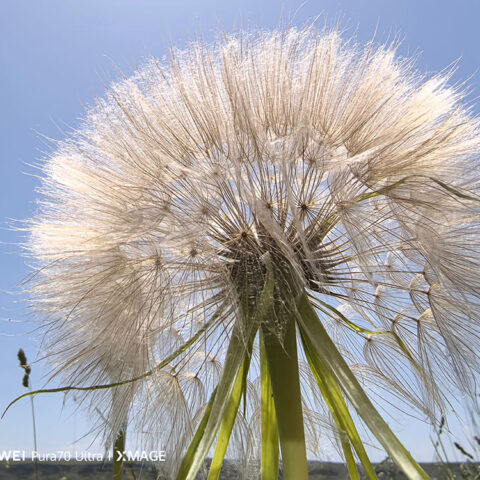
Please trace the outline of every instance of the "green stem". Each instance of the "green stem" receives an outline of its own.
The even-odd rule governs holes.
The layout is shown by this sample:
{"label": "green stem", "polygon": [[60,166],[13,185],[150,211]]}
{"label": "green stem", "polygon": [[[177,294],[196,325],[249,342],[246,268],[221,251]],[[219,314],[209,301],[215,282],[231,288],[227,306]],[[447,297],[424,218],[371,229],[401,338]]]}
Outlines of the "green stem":
{"label": "green stem", "polygon": [[308,469],[305,440],[302,405],[297,354],[296,329],[294,319],[286,319],[286,330],[282,341],[276,336],[268,332],[264,332],[265,348],[274,399],[282,457],[284,477],[285,480],[308,480]]}
{"label": "green stem", "polygon": [[[33,430],[33,434],[34,448],[35,452],[38,452],[37,438],[36,425],[36,418],[34,405],[34,401],[33,397],[30,397],[31,408],[32,420]],[[38,480],[38,458],[35,458],[34,463],[34,480]],[[32,391],[30,382],[29,385],[30,392]]]}
{"label": "green stem", "polygon": [[123,476],[123,462],[125,447],[125,431],[121,430],[118,434],[117,438],[115,441],[113,449],[113,480],[122,480]]}
{"label": "green stem", "polygon": [[262,442],[262,456],[261,465],[262,471],[261,475],[262,480],[277,480],[279,472],[279,441],[275,407],[271,382],[268,370],[268,365],[266,356],[265,343],[262,333],[259,337],[260,349],[261,379],[261,390]]}

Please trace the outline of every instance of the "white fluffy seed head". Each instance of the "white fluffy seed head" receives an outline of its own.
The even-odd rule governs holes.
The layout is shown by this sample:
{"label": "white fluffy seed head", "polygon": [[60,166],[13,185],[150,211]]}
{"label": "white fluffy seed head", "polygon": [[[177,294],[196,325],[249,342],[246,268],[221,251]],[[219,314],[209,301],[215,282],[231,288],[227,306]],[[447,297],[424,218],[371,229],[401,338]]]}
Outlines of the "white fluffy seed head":
{"label": "white fluffy seed head", "polygon": [[[175,51],[166,65],[152,59],[132,77],[117,84],[88,113],[83,126],[45,161],[40,209],[29,225],[29,251],[38,264],[30,286],[31,302],[45,330],[44,347],[56,373],[72,383],[84,385],[123,381],[140,375],[204,327],[206,332],[157,377],[118,392],[127,408],[108,409],[111,435],[120,429],[131,403],[172,412],[181,422],[172,430],[179,459],[198,419],[201,402],[214,387],[218,373],[212,366],[222,357],[232,325],[240,309],[239,292],[246,287],[254,303],[266,276],[262,256],[268,253],[276,265],[296,272],[314,301],[318,297],[351,314],[357,329],[331,310],[321,310],[321,315],[331,315],[332,336],[363,378],[367,376],[422,409],[422,397],[435,409],[441,409],[449,388],[472,389],[472,374],[479,371],[480,253],[478,179],[478,123],[461,104],[462,93],[448,86],[449,73],[428,79],[414,71],[411,62],[396,58],[394,48],[344,42],[337,31],[290,30],[228,36],[215,45],[194,44],[184,51]],[[164,429],[165,417],[135,412],[154,431],[154,420]],[[395,341],[392,332],[403,338],[418,369]],[[283,324],[274,318],[269,328],[281,337]],[[158,381],[171,393],[164,399]],[[278,302],[288,291],[276,292]],[[211,320],[220,305],[223,313]]]}

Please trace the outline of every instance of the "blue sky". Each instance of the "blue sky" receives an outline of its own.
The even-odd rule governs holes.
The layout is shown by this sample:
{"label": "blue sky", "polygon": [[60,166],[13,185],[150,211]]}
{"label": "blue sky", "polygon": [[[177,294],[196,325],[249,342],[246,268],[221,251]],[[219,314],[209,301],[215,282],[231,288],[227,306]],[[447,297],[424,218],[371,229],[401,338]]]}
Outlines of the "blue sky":
{"label": "blue sky", "polygon": [[[41,339],[32,330],[20,297],[9,294],[28,273],[26,262],[20,255],[21,232],[9,230],[14,221],[30,217],[34,211],[35,188],[39,183],[30,164],[38,162],[50,148],[44,137],[61,139],[78,122],[86,106],[103,93],[107,82],[119,78],[120,72],[129,74],[148,56],[164,57],[170,45],[182,47],[195,38],[213,39],[217,32],[245,28],[273,28],[279,25],[301,25],[321,14],[326,14],[332,23],[340,18],[340,25],[363,42],[371,39],[375,32],[377,41],[401,38],[400,54],[420,54],[417,67],[424,72],[436,72],[460,59],[453,81],[469,80],[473,97],[480,96],[480,30],[478,26],[480,3],[475,0],[453,2],[449,0],[368,0],[283,1],[263,0],[230,1],[222,0],[172,1],[150,0],[3,0],[0,4],[0,137],[2,158],[0,164],[0,263],[0,409],[23,391],[16,355],[18,348],[23,347],[31,361],[35,358]],[[70,402],[63,406],[63,396],[38,396],[36,402],[40,449],[47,452],[66,448],[88,431],[88,417]],[[15,406],[0,423],[0,449],[32,449],[30,413],[28,401]],[[429,429],[406,420],[397,430],[414,455],[421,460],[432,460],[433,451],[428,439]],[[35,386],[41,386],[43,369],[34,364],[32,378]],[[86,449],[91,439],[82,439],[78,446]],[[480,102],[473,109],[480,112]]]}

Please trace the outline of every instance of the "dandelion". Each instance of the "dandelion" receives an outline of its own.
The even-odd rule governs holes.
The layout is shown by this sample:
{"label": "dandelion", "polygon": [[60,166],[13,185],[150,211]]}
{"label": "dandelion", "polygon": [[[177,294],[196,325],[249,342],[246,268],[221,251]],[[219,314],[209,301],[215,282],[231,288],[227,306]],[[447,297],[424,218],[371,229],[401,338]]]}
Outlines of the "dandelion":
{"label": "dandelion", "polygon": [[37,265],[29,287],[32,305],[44,331],[43,350],[53,373],[74,388],[84,387],[109,447],[128,430],[140,432],[140,441],[166,445],[165,476],[193,480],[209,453],[213,456],[208,479],[217,479],[225,457],[239,457],[245,477],[255,474],[255,460],[260,462],[262,479],[277,479],[280,455],[286,479],[307,479],[307,454],[331,439],[343,452],[352,478],[359,478],[356,461],[361,462],[369,478],[376,478],[360,435],[366,427],[410,478],[427,478],[372,404],[379,397],[434,420],[441,417],[455,392],[473,393],[480,364],[480,236],[478,184],[478,122],[462,104],[464,95],[459,88],[448,86],[450,72],[428,78],[416,72],[411,60],[396,57],[395,47],[356,44],[342,39],[338,32],[311,28],[226,36],[213,46],[197,42],[184,51],[173,51],[168,62],[150,60],[131,77],[116,84],[87,113],[85,121],[45,162],[39,211],[29,223],[29,251]]}

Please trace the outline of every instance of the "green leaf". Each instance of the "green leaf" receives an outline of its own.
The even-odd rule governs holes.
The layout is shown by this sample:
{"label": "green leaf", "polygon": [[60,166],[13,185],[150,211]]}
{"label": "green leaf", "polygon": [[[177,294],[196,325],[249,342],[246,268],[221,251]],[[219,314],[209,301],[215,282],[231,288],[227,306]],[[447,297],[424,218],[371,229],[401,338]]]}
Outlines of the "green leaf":
{"label": "green leaf", "polygon": [[435,178],[431,177],[429,177],[430,179],[449,192],[458,197],[464,199],[476,201],[478,202],[480,200],[478,196],[473,196],[465,194],[451,186],[450,186],[443,182]]}
{"label": "green leaf", "polygon": [[337,316],[351,329],[356,332],[365,334],[366,335],[387,335],[392,337],[400,348],[405,356],[416,371],[420,378],[425,379],[425,386],[431,394],[440,409],[443,410],[441,403],[427,378],[425,378],[425,373],[417,362],[405,343],[395,331],[381,330],[368,330],[357,325],[345,317],[339,310],[325,302],[324,302],[319,299],[314,299],[313,302],[316,308],[322,312],[326,313],[323,307],[333,312]]}
{"label": "green leaf", "polygon": [[[357,467],[354,455],[351,448],[349,439],[345,431],[340,431],[340,438],[344,454],[351,480],[360,480],[360,476]],[[377,478],[375,477],[371,477],[371,475],[367,474],[368,478]]]}
{"label": "green leaf", "polygon": [[373,405],[329,336],[311,304],[305,292],[303,292],[298,301],[298,321],[303,335],[309,339],[315,350],[335,377],[343,392],[368,427],[392,458],[403,470],[409,479],[416,480],[430,479],[425,472],[417,463],[391,430],[388,425]]}
{"label": "green leaf", "polygon": [[203,436],[207,424],[209,419],[212,407],[216,394],[216,388],[212,393],[201,420],[198,426],[195,434],[192,440],[182,461],[179,471],[177,475],[177,479],[185,478],[189,470],[201,439]]}
{"label": "green leaf", "polygon": [[55,388],[34,390],[21,395],[10,402],[3,412],[1,419],[13,405],[22,399],[28,397],[46,393],[55,393],[71,391],[93,391],[114,388],[139,381],[149,377],[154,373],[160,370],[169,364],[179,356],[193,346],[198,339],[218,320],[220,316],[225,310],[227,302],[224,302],[216,311],[205,325],[201,328],[188,340],[184,343],[176,350],[150,370],[139,376],[130,379],[108,384],[93,385],[88,387],[74,386],[67,386]]}
{"label": "green leaf", "polygon": [[262,459],[261,463],[262,473],[262,480],[277,480],[279,472],[279,441],[275,407],[272,388],[269,374],[263,335],[261,334],[259,339],[260,345],[261,389],[261,405],[262,427]]}
{"label": "green leaf", "polygon": [[[202,433],[195,447],[187,451],[192,453],[184,458],[176,480],[193,480],[201,467],[220,428],[234,389],[236,381],[248,347],[253,341],[264,314],[269,311],[273,298],[273,291],[274,285],[273,268],[268,254],[262,258],[266,266],[266,275],[264,285],[255,311],[237,319],[234,325],[226,356],[223,371],[216,389],[216,394],[211,406],[211,410]],[[247,284],[241,296],[241,305],[250,293]],[[193,438],[196,442],[197,435]]]}
{"label": "green leaf", "polygon": [[351,444],[357,453],[358,457],[362,464],[369,479],[377,479],[376,473],[369,459],[341,391],[335,378],[319,354],[315,350],[309,339],[300,328],[302,342],[308,362],[313,372],[321,392],[325,400],[340,431],[340,437],[351,478],[359,478],[358,472],[354,456],[351,449]]}
{"label": "green leaf", "polygon": [[222,374],[218,384],[216,394],[213,400],[210,413],[202,435],[192,455],[183,459],[181,469],[177,476],[177,480],[193,480],[201,466],[219,430],[233,391],[241,365],[243,361],[245,353],[245,344],[235,324],[230,341]]}
{"label": "green leaf", "polygon": [[237,375],[231,396],[225,411],[218,438],[208,477],[208,480],[217,480],[220,474],[221,469],[227,449],[230,437],[233,429],[239,406],[241,401],[242,395],[246,388],[247,377],[245,373],[248,372],[251,355],[251,346],[246,354],[242,365]]}

